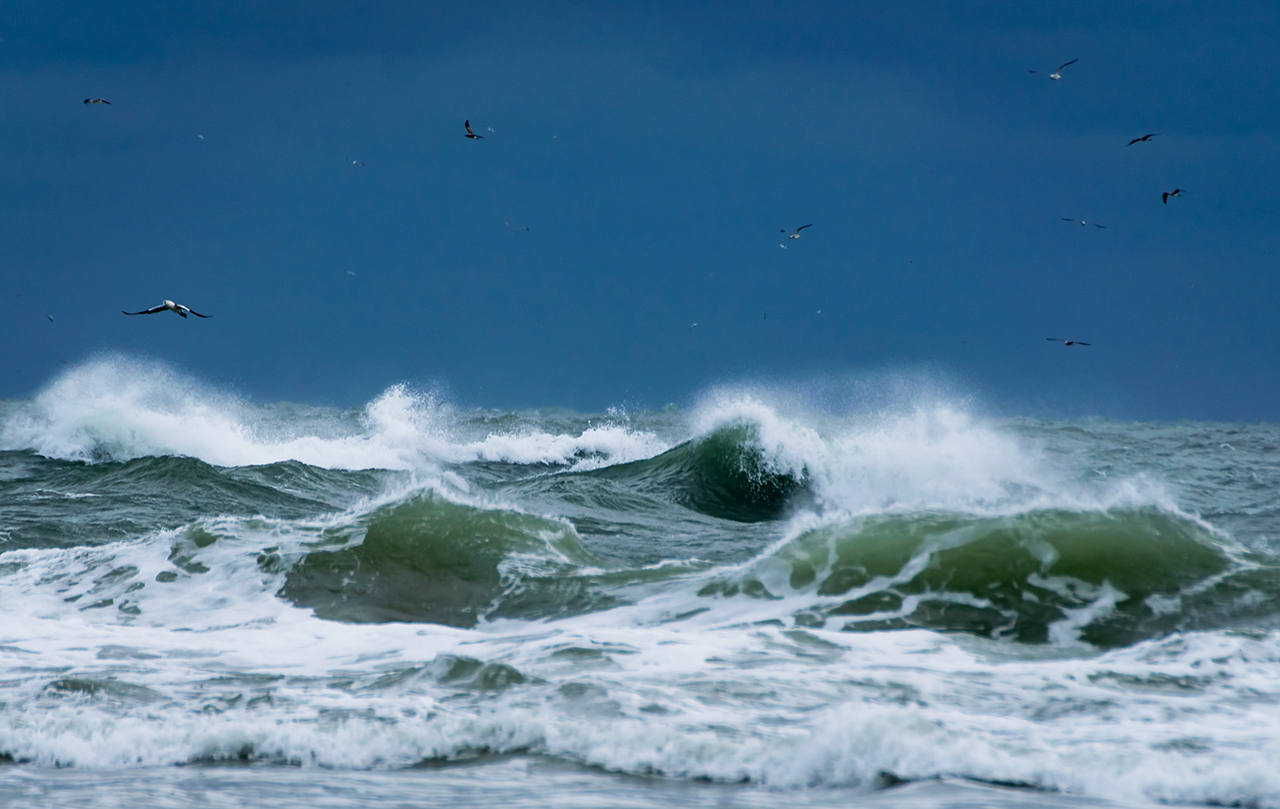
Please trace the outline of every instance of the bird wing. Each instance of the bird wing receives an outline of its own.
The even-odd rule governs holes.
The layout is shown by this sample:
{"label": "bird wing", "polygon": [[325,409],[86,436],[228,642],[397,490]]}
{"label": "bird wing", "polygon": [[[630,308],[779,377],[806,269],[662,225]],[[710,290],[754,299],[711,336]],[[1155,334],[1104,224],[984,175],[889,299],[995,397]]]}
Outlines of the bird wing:
{"label": "bird wing", "polygon": [[1080,220],[1074,218],[1066,217],[1061,217],[1061,220],[1076,223],[1080,221]]}
{"label": "bird wing", "polygon": [[212,316],[199,313],[189,307],[184,307],[188,313],[189,312],[191,314],[201,318],[208,318]]}
{"label": "bird wing", "polygon": [[803,230],[812,226],[811,222],[810,224],[806,224],[801,226],[797,228],[795,232],[798,233]]}
{"label": "bird wing", "polygon": [[1106,229],[1106,225],[1096,224],[1095,222],[1094,226],[1097,228],[1102,229]]}
{"label": "bird wing", "polygon": [[1073,59],[1063,64],[1058,67],[1058,71],[1060,71],[1066,67],[1077,62],[1079,58],[1073,58]]}
{"label": "bird wing", "polygon": [[1170,195],[1169,192],[1163,192],[1162,195],[1162,203],[1166,205],[1167,205],[1167,201]]}
{"label": "bird wing", "polygon": [[1072,341],[1077,345],[1085,346],[1089,346],[1092,344],[1087,342],[1076,340],[1077,341]]}
{"label": "bird wing", "polygon": [[166,307],[164,305],[160,305],[151,308],[136,312],[130,312],[122,310],[122,313],[128,315],[145,315],[165,311]]}
{"label": "bird wing", "polygon": [[1135,138],[1130,140],[1127,145],[1130,146],[1142,140],[1141,136]]}
{"label": "bird wing", "polygon": [[1057,342],[1063,342],[1065,338],[1049,337],[1044,338],[1048,341]]}

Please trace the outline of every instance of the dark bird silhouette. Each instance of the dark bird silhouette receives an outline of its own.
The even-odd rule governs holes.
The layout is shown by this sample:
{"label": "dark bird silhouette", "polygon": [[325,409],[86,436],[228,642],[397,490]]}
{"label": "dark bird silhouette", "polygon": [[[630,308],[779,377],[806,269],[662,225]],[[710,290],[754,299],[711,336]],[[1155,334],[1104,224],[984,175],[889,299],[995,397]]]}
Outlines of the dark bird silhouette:
{"label": "dark bird silhouette", "polygon": [[1127,146],[1131,146],[1140,142],[1148,142],[1154,137],[1161,133],[1148,133],[1142,136],[1133,138],[1128,142]]}
{"label": "dark bird silhouette", "polygon": [[[1077,57],[1062,64],[1052,72],[1049,74],[1049,78],[1053,80],[1059,80],[1062,76],[1062,70],[1078,61]],[[1029,73],[1036,73],[1039,71],[1030,68]]]}
{"label": "dark bird silhouette", "polygon": [[1081,346],[1090,346],[1090,343],[1074,339],[1051,337],[1044,338],[1049,341],[1062,343],[1066,346],[1080,345]]}
{"label": "dark bird silhouette", "polygon": [[189,314],[202,318],[207,318],[212,316],[202,314],[195,311],[184,305],[175,303],[171,300],[166,299],[159,305],[151,308],[136,312],[130,312],[122,310],[122,313],[128,315],[146,315],[166,311],[172,311],[185,319]]}
{"label": "dark bird silhouette", "polygon": [[1162,197],[1162,203],[1167,205],[1167,202],[1170,197],[1178,197],[1184,190],[1176,187],[1173,191],[1167,192],[1163,192]]}
{"label": "dark bird silhouette", "polygon": [[105,104],[109,105],[112,103],[110,101],[104,98],[85,98],[83,102],[85,104]]}
{"label": "dark bird silhouette", "polygon": [[466,132],[465,137],[469,139],[482,139],[485,137],[475,133],[470,126],[469,120],[465,120],[464,125]]}

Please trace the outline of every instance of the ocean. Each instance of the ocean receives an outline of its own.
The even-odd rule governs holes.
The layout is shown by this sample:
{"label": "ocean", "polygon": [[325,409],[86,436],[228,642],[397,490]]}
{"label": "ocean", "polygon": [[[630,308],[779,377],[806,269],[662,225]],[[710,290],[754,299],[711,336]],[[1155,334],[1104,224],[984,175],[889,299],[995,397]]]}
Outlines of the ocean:
{"label": "ocean", "polygon": [[1015,807],[1280,806],[1280,425],[1039,419],[989,415],[965,398],[905,388],[884,397],[725,384],[678,406],[589,412],[461,408],[439,394],[393,385],[359,408],[256,402],[155,362],[106,355],[67,368],[30,399],[0,402],[0,805],[8,807],[480,806],[539,807]]}

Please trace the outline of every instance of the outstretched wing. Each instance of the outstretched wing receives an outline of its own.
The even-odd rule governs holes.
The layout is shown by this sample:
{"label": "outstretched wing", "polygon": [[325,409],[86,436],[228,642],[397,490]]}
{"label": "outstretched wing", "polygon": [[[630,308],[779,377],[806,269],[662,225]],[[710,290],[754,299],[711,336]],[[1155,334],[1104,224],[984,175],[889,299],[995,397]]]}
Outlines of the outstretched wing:
{"label": "outstretched wing", "polygon": [[795,232],[798,233],[803,230],[807,228],[812,227],[812,224],[806,224],[797,228]]}
{"label": "outstretched wing", "polygon": [[199,313],[189,307],[186,307],[186,311],[195,316],[202,318],[208,318],[212,316]]}
{"label": "outstretched wing", "polygon": [[1059,66],[1057,70],[1060,71],[1066,67],[1071,65],[1077,62],[1079,58],[1073,58],[1073,59]]}
{"label": "outstretched wing", "polygon": [[1086,342],[1077,340],[1072,342],[1076,345],[1087,346],[1091,346],[1091,343]]}
{"label": "outstretched wing", "polygon": [[128,315],[145,315],[165,311],[166,307],[162,305],[136,312],[130,312],[122,310],[122,313]]}
{"label": "outstretched wing", "polygon": [[1049,337],[1044,338],[1048,341],[1057,342],[1065,342],[1064,338]]}

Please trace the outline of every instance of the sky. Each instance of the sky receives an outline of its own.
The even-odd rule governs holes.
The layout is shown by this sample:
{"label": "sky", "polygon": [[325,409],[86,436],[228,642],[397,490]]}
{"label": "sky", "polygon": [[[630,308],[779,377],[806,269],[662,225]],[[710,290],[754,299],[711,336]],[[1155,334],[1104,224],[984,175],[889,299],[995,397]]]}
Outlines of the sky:
{"label": "sky", "polygon": [[[66,2],[3,0],[0,5],[0,345],[5,346],[0,398],[31,397],[63,369],[105,352],[157,360],[252,399],[357,406],[396,382],[439,392],[464,406],[602,409],[687,403],[715,386],[903,378],[933,380],[1008,416],[1280,420],[1280,226],[1280,6],[1270,2],[1209,3],[555,2]],[[170,298],[214,317],[123,316]],[[1047,336],[1088,340],[1090,347],[1055,345]],[[796,241],[779,232],[812,223]],[[1076,58],[1056,82],[1047,73]],[[463,137],[467,118],[482,140]]]}

